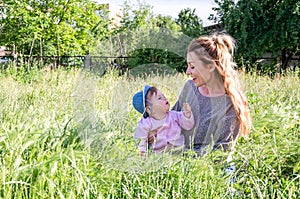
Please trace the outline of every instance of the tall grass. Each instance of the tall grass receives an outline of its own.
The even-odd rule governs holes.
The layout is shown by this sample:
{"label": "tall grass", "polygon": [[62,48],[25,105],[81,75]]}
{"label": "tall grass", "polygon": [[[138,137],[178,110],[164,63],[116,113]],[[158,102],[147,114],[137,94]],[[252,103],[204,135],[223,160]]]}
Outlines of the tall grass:
{"label": "tall grass", "polygon": [[[44,71],[35,69],[28,71],[22,71],[9,68],[0,73],[1,126],[0,131],[1,176],[0,198],[299,198],[300,176],[300,146],[300,97],[299,78],[293,75],[275,79],[240,74],[249,100],[253,124],[253,129],[248,140],[239,138],[233,158],[237,170],[232,174],[227,176],[224,170],[228,166],[225,160],[228,154],[219,151],[196,159],[192,153],[184,156],[174,154],[152,155],[146,158],[141,158],[138,153],[137,144],[132,136],[140,116],[131,105],[131,96],[145,84],[155,85],[163,91],[173,105],[187,77],[181,74],[167,76],[149,75],[145,77],[117,76],[111,71],[101,77],[75,69],[71,70]],[[228,183],[233,176],[237,176],[235,183]]]}

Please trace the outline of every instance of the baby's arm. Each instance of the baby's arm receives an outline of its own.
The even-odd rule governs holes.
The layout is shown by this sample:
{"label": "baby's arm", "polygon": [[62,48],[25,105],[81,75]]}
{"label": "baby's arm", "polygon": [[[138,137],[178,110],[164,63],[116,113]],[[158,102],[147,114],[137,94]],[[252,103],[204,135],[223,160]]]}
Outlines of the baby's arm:
{"label": "baby's arm", "polygon": [[150,130],[150,126],[149,121],[143,118],[139,122],[136,131],[134,135],[134,139],[135,138],[140,140],[139,147],[142,156],[143,155],[146,153],[146,152],[148,148],[148,139]]}
{"label": "baby's arm", "polygon": [[184,105],[183,109],[183,113],[185,117],[190,118],[192,113],[191,112],[191,108],[189,104],[187,103],[183,103],[183,107]]}
{"label": "baby's arm", "polygon": [[192,113],[190,105],[187,103],[183,103],[183,108],[182,112],[183,114],[180,121],[180,125],[183,129],[187,130],[191,130],[194,127],[195,123],[193,113]]}
{"label": "baby's arm", "polygon": [[147,140],[149,139],[141,139],[139,146],[139,149],[142,156],[146,153],[146,151],[148,143]]}

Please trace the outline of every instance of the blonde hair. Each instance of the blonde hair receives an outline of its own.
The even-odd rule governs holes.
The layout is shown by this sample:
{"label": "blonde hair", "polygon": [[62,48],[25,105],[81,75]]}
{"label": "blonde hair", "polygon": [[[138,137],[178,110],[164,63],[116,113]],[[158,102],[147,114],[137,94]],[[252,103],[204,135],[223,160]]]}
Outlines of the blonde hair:
{"label": "blonde hair", "polygon": [[239,135],[248,136],[250,132],[251,124],[251,119],[248,108],[246,97],[240,87],[240,83],[238,77],[236,69],[235,71],[236,64],[233,60],[233,55],[235,47],[235,41],[230,35],[224,34],[219,35],[203,36],[193,40],[188,47],[188,52],[194,52],[200,60],[201,60],[206,64],[210,64],[214,62],[217,70],[218,75],[222,77],[226,93],[228,94],[232,102],[239,121],[240,122]]}

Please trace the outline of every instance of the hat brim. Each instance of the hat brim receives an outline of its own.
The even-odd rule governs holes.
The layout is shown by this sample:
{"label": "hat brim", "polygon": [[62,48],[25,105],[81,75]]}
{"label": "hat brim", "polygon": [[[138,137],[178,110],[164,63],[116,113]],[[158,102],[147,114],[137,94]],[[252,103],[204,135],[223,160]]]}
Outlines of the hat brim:
{"label": "hat brim", "polygon": [[146,118],[148,117],[148,115],[146,111],[146,96],[148,92],[151,87],[152,86],[146,85],[145,84],[143,91],[143,104],[144,110],[143,117]]}

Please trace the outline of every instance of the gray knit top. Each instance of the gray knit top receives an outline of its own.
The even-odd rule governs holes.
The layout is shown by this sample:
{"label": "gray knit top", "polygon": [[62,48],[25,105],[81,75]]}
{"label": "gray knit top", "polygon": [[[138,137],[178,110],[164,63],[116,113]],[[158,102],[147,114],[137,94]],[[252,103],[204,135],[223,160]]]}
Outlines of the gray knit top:
{"label": "gray knit top", "polygon": [[239,131],[239,122],[236,115],[232,102],[230,98],[227,94],[221,96],[213,97],[209,97],[203,96],[193,82],[189,79],[184,86],[177,101],[172,109],[178,111],[182,110],[184,101],[190,103],[195,120],[195,125],[193,129],[188,131],[183,129],[182,128],[182,132],[185,137],[185,148],[195,150],[200,156],[206,153],[208,149],[214,150],[220,148],[227,150],[231,149],[232,145],[236,139]]}

